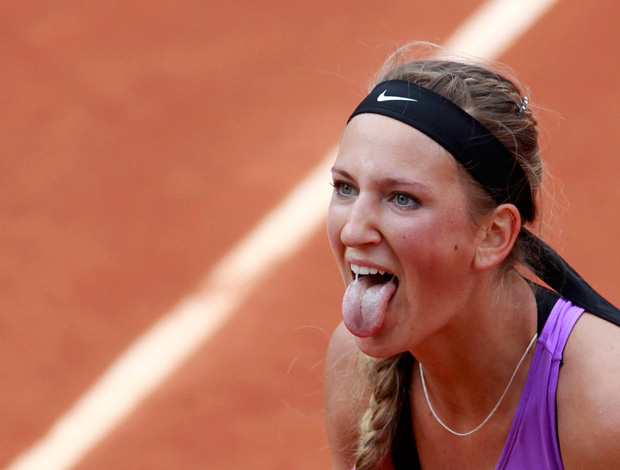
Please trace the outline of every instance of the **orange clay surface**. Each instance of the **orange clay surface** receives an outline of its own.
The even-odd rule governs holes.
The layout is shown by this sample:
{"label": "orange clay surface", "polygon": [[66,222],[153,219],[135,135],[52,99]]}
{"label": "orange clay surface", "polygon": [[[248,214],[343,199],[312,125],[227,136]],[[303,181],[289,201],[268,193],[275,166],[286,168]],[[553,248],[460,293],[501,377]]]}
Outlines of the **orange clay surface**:
{"label": "orange clay surface", "polygon": [[[415,39],[441,42],[482,3],[476,0],[433,2],[309,1],[231,2],[167,1],[47,2],[32,0],[0,5],[0,215],[0,467],[37,441],[131,343],[182,298],[194,291],[210,268],[304,177],[335,143],[351,110],[363,95],[368,80],[393,45]],[[329,459],[322,415],[322,368],[329,334],[339,321],[342,284],[322,226],[300,252],[262,279],[260,287],[228,323],[75,467],[81,470],[248,469],[328,469]],[[558,3],[501,58],[532,88],[531,101],[554,112],[541,111],[543,154],[554,177],[558,209],[546,237],[603,295],[620,304],[620,191],[617,180],[620,175],[620,61],[619,4],[614,0]]]}

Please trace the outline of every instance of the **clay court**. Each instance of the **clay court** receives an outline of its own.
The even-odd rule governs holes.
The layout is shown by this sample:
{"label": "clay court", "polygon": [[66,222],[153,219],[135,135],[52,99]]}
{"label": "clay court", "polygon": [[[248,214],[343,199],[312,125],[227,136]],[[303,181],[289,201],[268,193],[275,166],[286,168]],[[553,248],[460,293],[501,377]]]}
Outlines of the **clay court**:
{"label": "clay court", "polygon": [[[0,231],[0,465],[7,470],[327,469],[329,461],[322,411],[323,361],[330,333],[339,321],[343,285],[329,248],[321,211],[303,234],[295,231],[299,224],[281,226],[267,238],[277,247],[296,241],[274,258],[260,258],[271,249],[256,244],[233,270],[230,255],[332,152],[347,119],[383,58],[396,46],[415,39],[447,44],[461,25],[486,3],[476,0],[370,2],[365,0],[336,2],[297,1],[175,2],[76,2],[6,2],[0,9],[1,102],[0,152],[0,203],[3,225]],[[541,107],[543,156],[555,181],[552,189],[558,204],[547,198],[550,228],[543,236],[600,292],[615,304],[620,304],[619,131],[620,114],[619,5],[615,0],[573,2],[558,0],[494,57],[512,67],[532,91],[529,102]],[[70,440],[54,440],[69,415],[126,355],[163,321],[178,318],[189,303],[195,307],[185,329],[166,330],[171,343],[154,343],[135,368],[99,396],[98,413],[84,415]],[[37,451],[45,464],[26,463]],[[320,190],[329,195],[329,171]]]}

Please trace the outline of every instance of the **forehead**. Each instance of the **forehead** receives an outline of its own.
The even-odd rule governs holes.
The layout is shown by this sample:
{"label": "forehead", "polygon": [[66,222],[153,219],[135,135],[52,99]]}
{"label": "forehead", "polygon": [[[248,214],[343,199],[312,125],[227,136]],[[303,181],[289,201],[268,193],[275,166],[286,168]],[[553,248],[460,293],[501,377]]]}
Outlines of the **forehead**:
{"label": "forehead", "polygon": [[335,167],[346,166],[351,170],[356,170],[364,174],[394,177],[413,177],[435,183],[440,181],[453,182],[458,179],[458,163],[446,150],[433,140],[413,127],[389,117],[375,114],[360,114],[352,119],[343,132]]}

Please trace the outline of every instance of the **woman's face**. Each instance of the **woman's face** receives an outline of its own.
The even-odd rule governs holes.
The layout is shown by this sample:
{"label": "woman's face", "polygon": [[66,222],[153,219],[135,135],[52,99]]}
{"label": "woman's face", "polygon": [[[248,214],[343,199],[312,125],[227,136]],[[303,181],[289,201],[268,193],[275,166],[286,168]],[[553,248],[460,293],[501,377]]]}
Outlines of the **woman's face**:
{"label": "woman's face", "polygon": [[[465,303],[474,286],[472,262],[480,233],[468,212],[467,196],[460,178],[456,160],[434,141],[415,129],[394,119],[374,114],[361,114],[352,119],[343,134],[339,151],[333,169],[334,190],[328,213],[328,233],[331,246],[340,268],[347,289],[343,303],[344,324],[358,337],[358,346],[369,355],[384,357],[412,348],[425,337],[447,325]],[[361,269],[361,274],[371,272],[355,283],[355,273]],[[390,273],[396,277],[389,281]]]}

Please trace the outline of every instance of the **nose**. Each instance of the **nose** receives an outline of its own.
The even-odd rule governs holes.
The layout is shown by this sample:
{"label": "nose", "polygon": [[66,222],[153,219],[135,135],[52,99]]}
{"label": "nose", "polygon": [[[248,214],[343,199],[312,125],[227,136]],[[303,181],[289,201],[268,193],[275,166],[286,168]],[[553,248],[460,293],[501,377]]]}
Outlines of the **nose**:
{"label": "nose", "polygon": [[352,247],[360,246],[370,244],[379,244],[382,238],[379,230],[377,209],[368,199],[363,196],[359,196],[354,203],[350,206],[350,210],[346,217],[340,236],[342,242],[345,246]]}

